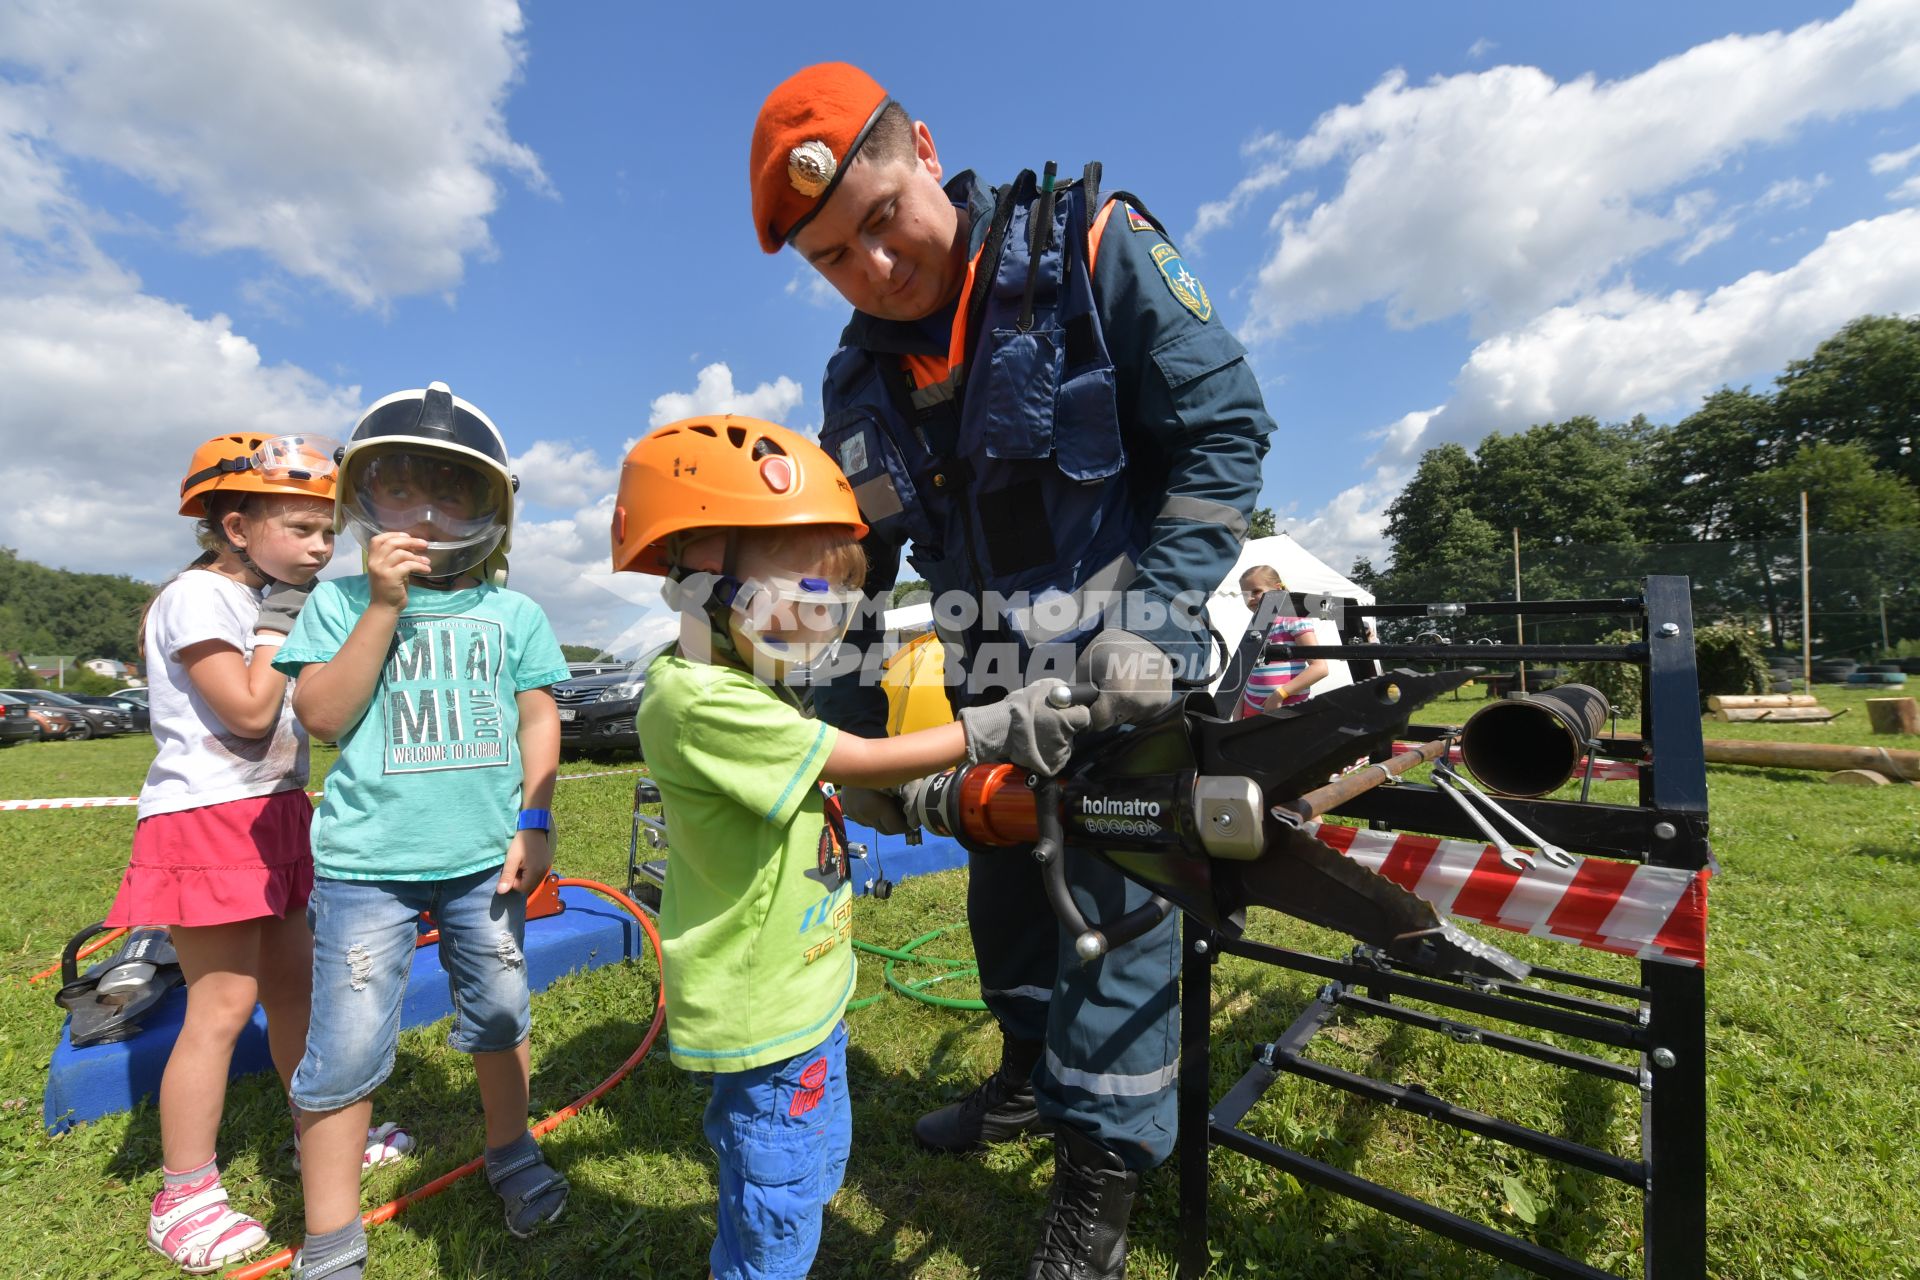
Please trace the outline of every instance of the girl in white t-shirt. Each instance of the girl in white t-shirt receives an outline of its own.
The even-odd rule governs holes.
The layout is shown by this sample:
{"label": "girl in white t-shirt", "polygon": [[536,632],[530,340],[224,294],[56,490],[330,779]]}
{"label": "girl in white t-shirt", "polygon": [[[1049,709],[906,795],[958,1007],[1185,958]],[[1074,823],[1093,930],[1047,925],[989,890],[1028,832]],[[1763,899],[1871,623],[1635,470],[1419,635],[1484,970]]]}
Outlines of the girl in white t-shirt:
{"label": "girl in white t-shirt", "polygon": [[[202,556],[161,590],[142,617],[142,654],[150,679],[151,729],[159,748],[141,792],[131,859],[106,922],[110,926],[168,925],[188,990],[187,1013],[161,1082],[160,1107],[164,1184],[153,1203],[147,1237],[152,1248],[196,1275],[224,1268],[268,1242],[261,1223],[228,1207],[214,1156],[233,1049],[257,1002],[265,1009],[271,1055],[284,1084],[302,1057],[308,1022],[312,943],[305,912],[312,881],[307,738],[292,714],[287,681],[270,663],[333,548],[333,442],[316,437],[235,434],[216,437],[197,448],[181,485],[181,515],[198,518]],[[370,1135],[369,1161],[399,1157],[411,1141],[391,1124]]]}

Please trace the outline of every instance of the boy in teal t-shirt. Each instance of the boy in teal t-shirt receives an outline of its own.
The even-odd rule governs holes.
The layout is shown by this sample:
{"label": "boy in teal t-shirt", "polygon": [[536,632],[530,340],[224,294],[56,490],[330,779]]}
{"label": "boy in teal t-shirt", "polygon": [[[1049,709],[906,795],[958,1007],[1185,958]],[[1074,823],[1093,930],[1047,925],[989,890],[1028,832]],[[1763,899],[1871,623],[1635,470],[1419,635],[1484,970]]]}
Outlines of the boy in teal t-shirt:
{"label": "boy in teal t-shirt", "polygon": [[392,1069],[420,914],[431,910],[456,1008],[449,1043],[473,1058],[485,1117],[485,1165],[512,1234],[523,1237],[558,1217],[569,1193],[566,1180],[546,1162],[527,1127],[530,1013],[524,946],[525,901],[552,865],[549,804],[559,761],[559,719],[548,687],[569,674],[559,643],[537,603],[503,586],[513,484],[503,440],[485,414],[437,384],[387,397],[367,411],[340,459],[336,526],[350,522],[366,550],[366,574],[319,584],[273,662],[296,680],[293,709],[310,732],[341,747],[312,826],[316,881],[308,909],[314,937],[312,1014],[305,1051],[290,1086],[301,1119],[306,1235],[293,1275],[360,1280],[367,1252],[359,1214],[361,1151],[372,1093]]}
{"label": "boy in teal t-shirt", "polygon": [[650,664],[637,725],[668,818],[668,867],[660,916],[670,1057],[677,1066],[712,1075],[704,1131],[719,1160],[718,1230],[709,1261],[716,1280],[801,1280],[817,1252],[823,1207],[840,1185],[852,1137],[843,1014],[854,980],[851,889],[818,783],[873,787],[897,786],[967,760],[1007,759],[1052,774],[1064,767],[1087,709],[1049,706],[1044,682],[946,725],[889,739],[864,739],[807,717],[792,689],[830,656],[861,599],[864,527],[846,477],[816,445],[774,424],[728,416],[671,423],[639,441],[625,459],[613,529],[614,569],[663,574],[681,619],[681,644]]}

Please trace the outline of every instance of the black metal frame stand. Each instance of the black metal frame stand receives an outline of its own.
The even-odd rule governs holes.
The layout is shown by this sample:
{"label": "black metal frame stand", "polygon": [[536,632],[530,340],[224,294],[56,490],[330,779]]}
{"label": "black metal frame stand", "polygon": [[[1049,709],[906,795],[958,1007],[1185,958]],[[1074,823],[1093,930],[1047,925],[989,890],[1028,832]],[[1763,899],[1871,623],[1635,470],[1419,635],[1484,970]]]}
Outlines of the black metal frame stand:
{"label": "black metal frame stand", "polygon": [[[1180,1277],[1195,1280],[1207,1270],[1208,1161],[1212,1146],[1222,1146],[1552,1280],[1603,1280],[1613,1274],[1265,1140],[1240,1128],[1240,1121],[1283,1072],[1297,1075],[1635,1186],[1644,1194],[1643,1243],[1645,1280],[1704,1280],[1706,1273],[1706,1024],[1703,970],[1643,961],[1638,985],[1537,966],[1527,983],[1439,980],[1399,970],[1369,947],[1337,959],[1222,936],[1190,919],[1185,923],[1180,1084]],[[1684,577],[1649,577],[1642,599],[1369,606],[1373,617],[1613,614],[1637,619],[1643,640],[1628,646],[1347,645],[1317,648],[1315,656],[1481,663],[1531,659],[1627,661],[1645,669],[1639,806],[1551,801],[1502,801],[1524,821],[1578,853],[1694,870],[1708,865],[1706,785],[1688,584]],[[1307,1041],[1339,1010],[1380,1017],[1640,1088],[1642,1100],[1642,1159],[1632,1160],[1451,1104],[1427,1092],[1348,1072],[1304,1057]],[[1280,1034],[1218,1102],[1211,1098],[1209,1037],[1213,966],[1224,953],[1326,978],[1318,998]],[[1480,834],[1431,786],[1403,785],[1375,789],[1335,812],[1389,826],[1479,841]],[[1595,1057],[1485,1026],[1483,1021],[1567,1036],[1638,1054],[1637,1067]],[[1467,1022],[1394,1003],[1410,997],[1478,1020]],[[1412,738],[1439,736],[1416,725]]]}

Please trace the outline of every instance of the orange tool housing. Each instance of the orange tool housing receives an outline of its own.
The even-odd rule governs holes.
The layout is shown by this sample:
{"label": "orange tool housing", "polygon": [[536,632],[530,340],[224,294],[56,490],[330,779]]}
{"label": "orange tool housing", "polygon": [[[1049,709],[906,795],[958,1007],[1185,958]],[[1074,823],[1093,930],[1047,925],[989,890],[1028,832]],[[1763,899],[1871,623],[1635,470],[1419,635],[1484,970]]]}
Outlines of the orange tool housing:
{"label": "orange tool housing", "polygon": [[1026,771],[1005,763],[967,768],[959,780],[959,822],[962,830],[969,838],[986,845],[1014,845],[1034,843],[1038,838],[1036,799],[1026,783]]}

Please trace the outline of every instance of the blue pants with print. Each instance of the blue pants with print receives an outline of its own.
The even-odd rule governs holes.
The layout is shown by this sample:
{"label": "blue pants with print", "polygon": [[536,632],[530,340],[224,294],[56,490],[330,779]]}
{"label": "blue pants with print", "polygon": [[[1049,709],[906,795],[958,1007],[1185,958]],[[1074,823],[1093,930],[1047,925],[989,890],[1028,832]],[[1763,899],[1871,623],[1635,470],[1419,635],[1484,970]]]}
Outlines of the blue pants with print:
{"label": "blue pants with print", "polygon": [[705,1136],[718,1157],[718,1233],[709,1255],[715,1280],[804,1280],[811,1268],[820,1239],[824,1207],[842,1184],[850,1148],[852,1125],[846,1067],[847,1029],[842,1021],[822,1044],[791,1058],[748,1071],[715,1073],[704,1121]]}

